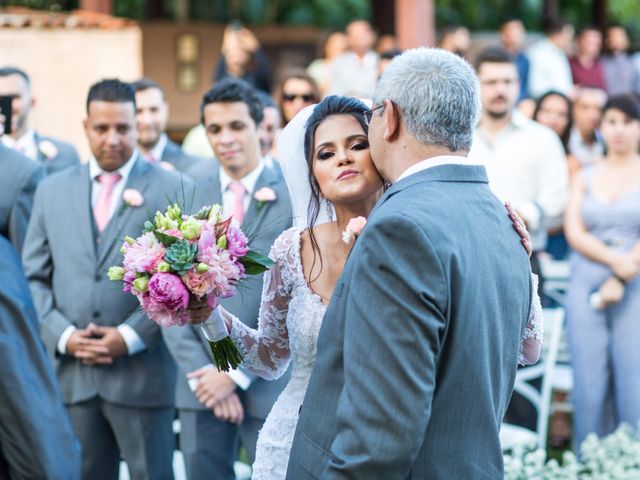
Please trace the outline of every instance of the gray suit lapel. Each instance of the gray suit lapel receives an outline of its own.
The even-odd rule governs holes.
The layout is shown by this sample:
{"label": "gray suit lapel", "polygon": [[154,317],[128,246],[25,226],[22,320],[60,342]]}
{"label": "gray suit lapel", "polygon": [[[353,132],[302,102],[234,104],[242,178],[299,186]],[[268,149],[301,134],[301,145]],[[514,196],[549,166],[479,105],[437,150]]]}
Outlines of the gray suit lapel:
{"label": "gray suit lapel", "polygon": [[[127,206],[120,197],[116,209],[107,226],[100,236],[101,240],[98,250],[98,264],[100,265],[106,260],[114,245],[118,241],[122,241],[125,234],[137,234],[141,232],[125,232],[124,229],[133,211],[144,206],[140,207],[135,207]],[[125,189],[134,189],[140,192],[144,198],[147,189],[149,184],[145,174],[152,166],[138,157],[136,162],[130,173]]]}
{"label": "gray suit lapel", "polygon": [[96,253],[94,231],[93,227],[94,223],[93,214],[91,206],[91,180],[89,176],[89,168],[86,164],[77,168],[77,178],[68,188],[74,193],[66,198],[71,199],[71,207],[77,220],[76,224],[78,228],[80,237],[83,245],[91,257],[95,259]]}
{"label": "gray suit lapel", "polygon": [[254,196],[256,192],[262,188],[267,187],[273,189],[275,192],[275,187],[278,182],[278,174],[272,169],[265,166],[255,185],[254,190],[251,194],[251,200],[249,205],[242,225],[247,229],[256,232],[270,207],[275,202],[265,202],[261,205],[259,205]]}

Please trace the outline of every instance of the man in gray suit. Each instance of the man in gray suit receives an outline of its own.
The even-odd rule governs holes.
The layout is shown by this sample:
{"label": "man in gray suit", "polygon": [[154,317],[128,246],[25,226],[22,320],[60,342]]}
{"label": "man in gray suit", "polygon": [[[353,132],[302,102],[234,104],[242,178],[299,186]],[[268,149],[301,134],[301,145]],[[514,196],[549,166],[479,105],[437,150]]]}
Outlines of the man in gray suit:
{"label": "man in gray suit", "polygon": [[373,98],[369,135],[372,158],[382,176],[393,184],[381,198],[356,243],[334,291],[318,339],[316,364],[303,404],[287,472],[287,479],[499,479],[504,474],[498,430],[514,384],[520,340],[529,312],[531,286],[528,260],[499,200],[490,192],[484,167],[471,164],[466,157],[480,109],[479,84],[471,67],[463,60],[447,51],[415,48],[394,59],[381,78]]}
{"label": "man in gray suit", "polygon": [[[190,181],[140,160],[136,151],[135,95],[131,86],[118,80],[103,80],[89,89],[84,127],[93,156],[89,162],[48,177],[38,187],[23,253],[23,261],[41,323],[42,338],[54,364],[68,411],[83,449],[83,479],[117,479],[120,456],[127,462],[132,479],[173,479],[172,469],[175,366],[158,326],[143,314],[136,299],[108,280],[106,273],[110,266],[122,264],[120,246],[125,235],[138,236],[144,223],[155,212],[166,208],[168,198],[175,198],[191,188]],[[123,198],[125,189],[137,191],[143,203],[126,203]]]}
{"label": "man in gray suit", "polygon": [[[181,446],[190,480],[213,479],[234,479],[233,466],[240,443],[244,447],[253,463],[258,432],[277,397],[287,383],[288,375],[276,381],[266,381],[241,369],[227,373],[219,372],[213,365],[208,344],[197,327],[164,329],[166,341],[180,368],[176,400],[181,422]],[[205,94],[201,108],[202,118],[212,147],[220,163],[197,185],[196,210],[203,205],[215,203],[222,204],[226,215],[233,215],[250,239],[251,247],[267,253],[277,237],[291,225],[292,215],[287,187],[279,171],[269,168],[260,160],[259,125],[262,118],[262,106],[254,88],[239,80],[223,80]],[[222,305],[249,326],[256,328],[262,292],[262,275],[246,279],[235,297],[221,301]],[[272,201],[259,202],[253,195],[260,189],[269,189],[276,195]]]}
{"label": "man in gray suit", "polygon": [[62,480],[79,480],[81,467],[80,446],[73,432],[54,373],[39,336],[39,327],[28,286],[18,254],[6,238],[0,234],[0,361],[3,373],[0,377],[0,465],[0,478]]}
{"label": "man in gray suit", "polygon": [[136,120],[138,132],[138,148],[143,158],[152,163],[160,162],[163,167],[184,172],[196,164],[199,160],[184,153],[179,145],[169,139],[166,133],[169,111],[169,105],[160,86],[151,79],[144,78],[132,83],[136,93]]}
{"label": "man in gray suit", "polygon": [[21,252],[28,225],[33,203],[33,197],[38,183],[44,175],[44,169],[35,162],[13,150],[0,144],[0,168],[2,168],[2,175],[0,175],[0,234],[10,239],[17,251]]}
{"label": "man in gray suit", "polygon": [[70,144],[51,137],[43,135],[30,127],[29,116],[36,102],[31,93],[31,82],[27,73],[16,67],[7,66],[0,68],[0,96],[12,96],[12,117],[11,134],[2,136],[0,140],[6,146],[16,150],[40,164],[45,168],[47,175],[62,169],[79,164],[80,160],[75,148]]}

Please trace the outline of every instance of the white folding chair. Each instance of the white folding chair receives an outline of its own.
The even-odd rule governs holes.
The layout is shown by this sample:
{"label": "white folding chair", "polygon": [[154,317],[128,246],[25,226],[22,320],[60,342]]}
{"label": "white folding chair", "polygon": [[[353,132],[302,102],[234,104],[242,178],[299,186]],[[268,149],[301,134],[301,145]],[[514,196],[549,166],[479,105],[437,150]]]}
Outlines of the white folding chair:
{"label": "white folding chair", "polygon": [[[518,445],[534,444],[543,450],[546,446],[548,422],[549,421],[551,396],[558,351],[563,330],[564,318],[564,309],[560,308],[543,309],[544,323],[544,338],[540,362],[532,366],[524,367],[518,370],[513,390],[529,401],[535,408],[537,412],[537,427],[535,431],[511,424],[503,423],[500,433],[501,446],[503,450],[509,450]],[[537,378],[542,378],[542,384],[540,392],[528,382]]]}

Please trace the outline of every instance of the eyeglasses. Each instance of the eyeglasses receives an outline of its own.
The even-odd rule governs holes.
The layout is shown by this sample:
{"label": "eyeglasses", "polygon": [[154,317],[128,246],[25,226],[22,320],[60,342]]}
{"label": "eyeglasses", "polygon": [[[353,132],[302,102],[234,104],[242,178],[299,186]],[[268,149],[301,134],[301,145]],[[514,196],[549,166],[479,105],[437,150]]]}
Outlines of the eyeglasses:
{"label": "eyeglasses", "polygon": [[383,103],[369,110],[364,111],[363,113],[364,121],[368,128],[372,119],[373,113],[374,112],[379,109],[384,108],[385,104]]}
{"label": "eyeglasses", "polygon": [[283,93],[282,96],[282,100],[288,102],[293,102],[296,98],[300,98],[302,100],[307,103],[311,103],[315,100],[315,96],[312,94],[291,94]]}

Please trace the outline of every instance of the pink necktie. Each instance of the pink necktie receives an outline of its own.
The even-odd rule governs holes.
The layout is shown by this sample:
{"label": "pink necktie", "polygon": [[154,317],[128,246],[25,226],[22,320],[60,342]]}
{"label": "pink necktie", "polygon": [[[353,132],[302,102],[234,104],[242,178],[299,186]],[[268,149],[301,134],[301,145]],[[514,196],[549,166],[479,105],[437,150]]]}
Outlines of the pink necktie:
{"label": "pink necktie", "polygon": [[244,187],[239,181],[233,181],[228,185],[228,189],[235,194],[235,198],[233,204],[232,212],[233,220],[241,225],[245,215],[244,208],[244,195],[246,191]]}
{"label": "pink necktie", "polygon": [[146,153],[148,154],[143,154],[143,157],[147,162],[152,163],[156,163],[157,161],[151,153]]}
{"label": "pink necktie", "polygon": [[102,232],[109,222],[110,216],[112,196],[115,185],[121,179],[121,175],[118,173],[102,173],[97,178],[98,181],[102,186],[99,198],[93,209],[95,221],[99,231]]}

